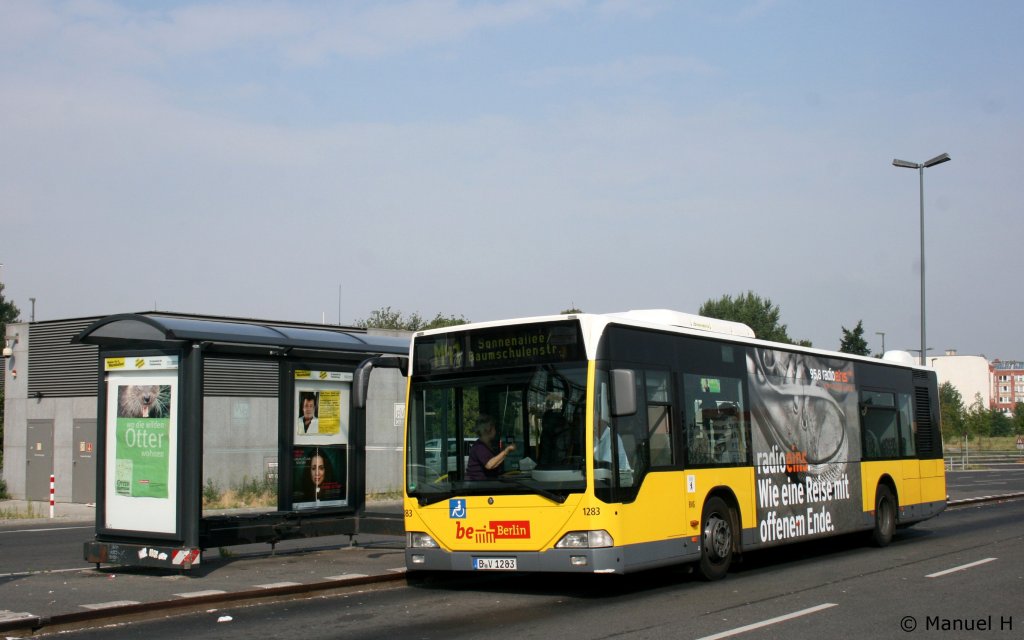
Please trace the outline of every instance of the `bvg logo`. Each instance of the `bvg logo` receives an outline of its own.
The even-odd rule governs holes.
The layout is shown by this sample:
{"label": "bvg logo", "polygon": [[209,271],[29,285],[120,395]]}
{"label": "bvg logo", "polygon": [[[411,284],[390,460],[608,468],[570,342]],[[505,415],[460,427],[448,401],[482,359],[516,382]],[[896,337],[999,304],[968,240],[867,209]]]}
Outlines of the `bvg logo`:
{"label": "bvg logo", "polygon": [[478,543],[488,544],[505,539],[527,539],[531,538],[529,521],[491,521],[487,528],[466,527],[456,520],[456,539],[465,540],[472,540]]}

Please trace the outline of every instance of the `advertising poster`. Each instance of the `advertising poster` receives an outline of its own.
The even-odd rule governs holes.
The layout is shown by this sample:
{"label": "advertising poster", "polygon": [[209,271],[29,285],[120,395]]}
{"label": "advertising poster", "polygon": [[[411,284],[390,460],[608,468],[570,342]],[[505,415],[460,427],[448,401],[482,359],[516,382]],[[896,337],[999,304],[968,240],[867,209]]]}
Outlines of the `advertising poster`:
{"label": "advertising poster", "polygon": [[294,441],[296,445],[346,445],[349,441],[350,394],[352,374],[347,372],[338,372],[297,370],[295,374]]}
{"label": "advertising poster", "polygon": [[114,453],[116,464],[115,488],[118,495],[134,497],[168,498],[170,435],[170,401],[172,384],[118,384],[117,389],[116,447]]}
{"label": "advertising poster", "polygon": [[827,358],[762,349],[750,349],[747,361],[753,407],[757,408],[752,414],[759,543],[768,545],[826,534],[860,525],[862,521],[861,485],[858,466],[847,463],[860,457],[858,400],[852,363]]}
{"label": "advertising poster", "polygon": [[177,427],[178,358],[174,356],[141,356],[137,357],[106,358],[104,362],[107,380],[105,440],[106,456],[104,486],[106,527],[113,529],[166,533],[176,533]]}
{"label": "advertising poster", "polygon": [[292,466],[293,493],[292,498],[293,508],[299,509],[329,506],[343,506],[348,504],[346,483],[347,475],[347,446],[334,446],[330,447],[293,447]]}

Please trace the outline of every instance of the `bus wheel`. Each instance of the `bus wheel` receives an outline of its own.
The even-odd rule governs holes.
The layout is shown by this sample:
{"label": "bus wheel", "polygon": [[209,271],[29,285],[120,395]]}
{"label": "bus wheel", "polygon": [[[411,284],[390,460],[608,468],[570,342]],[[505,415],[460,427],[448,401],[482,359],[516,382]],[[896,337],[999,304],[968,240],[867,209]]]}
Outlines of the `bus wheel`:
{"label": "bus wheel", "polygon": [[891,489],[882,483],[877,488],[875,506],[875,523],[872,535],[872,542],[879,547],[885,547],[891,542],[896,526],[896,501]]}
{"label": "bus wheel", "polygon": [[702,531],[700,570],[703,577],[709,581],[717,580],[725,577],[731,563],[733,550],[733,521],[731,511],[723,500],[717,497],[712,497],[705,504],[702,517],[703,526]]}

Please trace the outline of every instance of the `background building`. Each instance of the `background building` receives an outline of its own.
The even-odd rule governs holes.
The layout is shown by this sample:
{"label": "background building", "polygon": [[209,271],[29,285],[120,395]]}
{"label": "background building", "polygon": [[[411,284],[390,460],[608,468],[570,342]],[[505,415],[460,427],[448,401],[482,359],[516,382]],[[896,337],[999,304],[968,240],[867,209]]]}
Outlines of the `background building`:
{"label": "background building", "polygon": [[1008,416],[1012,416],[1015,407],[1018,402],[1024,402],[1024,361],[1002,361],[997,359],[992,362],[991,408],[999,411]]}
{"label": "background building", "polygon": [[992,377],[991,366],[987,359],[981,356],[969,356],[959,355],[953,350],[946,352],[945,356],[929,357],[929,365],[936,369],[939,385],[949,381],[960,393],[965,406],[968,407],[975,402],[976,396],[980,396],[986,407],[991,406]]}
{"label": "background building", "polygon": [[[49,501],[49,474],[56,476],[56,501],[88,503],[95,502],[98,372],[98,347],[71,343],[72,338],[99,318],[92,317],[42,322],[7,324],[6,332],[12,353],[3,360],[4,438],[3,478],[13,499]],[[203,480],[223,489],[244,481],[276,482],[279,462],[279,368],[277,362],[249,359],[210,358],[204,362]],[[401,453],[406,379],[395,369],[378,369],[372,375],[366,415],[366,493],[388,493],[401,491]],[[296,323],[273,323],[278,325],[408,338],[408,333]],[[261,321],[162,313],[158,315],[257,323]]]}

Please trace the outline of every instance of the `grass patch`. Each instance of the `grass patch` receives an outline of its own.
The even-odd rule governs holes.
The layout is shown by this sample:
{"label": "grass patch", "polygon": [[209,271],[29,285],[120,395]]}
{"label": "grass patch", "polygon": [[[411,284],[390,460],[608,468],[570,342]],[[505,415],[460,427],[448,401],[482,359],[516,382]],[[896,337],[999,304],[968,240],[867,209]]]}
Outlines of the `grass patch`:
{"label": "grass patch", "polygon": [[277,507],[278,498],[276,482],[264,479],[252,478],[246,476],[238,483],[233,484],[230,488],[222,490],[212,479],[208,479],[203,489],[203,509],[220,509]]}
{"label": "grass patch", "polygon": [[25,519],[35,519],[45,517],[42,511],[37,511],[34,503],[29,501],[24,510],[15,508],[0,508],[0,520]]}
{"label": "grass patch", "polygon": [[[1017,436],[1000,436],[996,437],[982,436],[975,436],[971,438],[968,444],[968,449],[972,452],[978,451],[982,452],[1019,453],[1016,447],[1016,442]],[[948,440],[945,444],[944,448],[946,453],[960,453],[963,448],[963,438],[953,440]]]}
{"label": "grass patch", "polygon": [[400,491],[389,491],[391,492],[368,493],[366,496],[366,503],[374,502],[395,501],[399,501],[403,499],[403,493]]}

